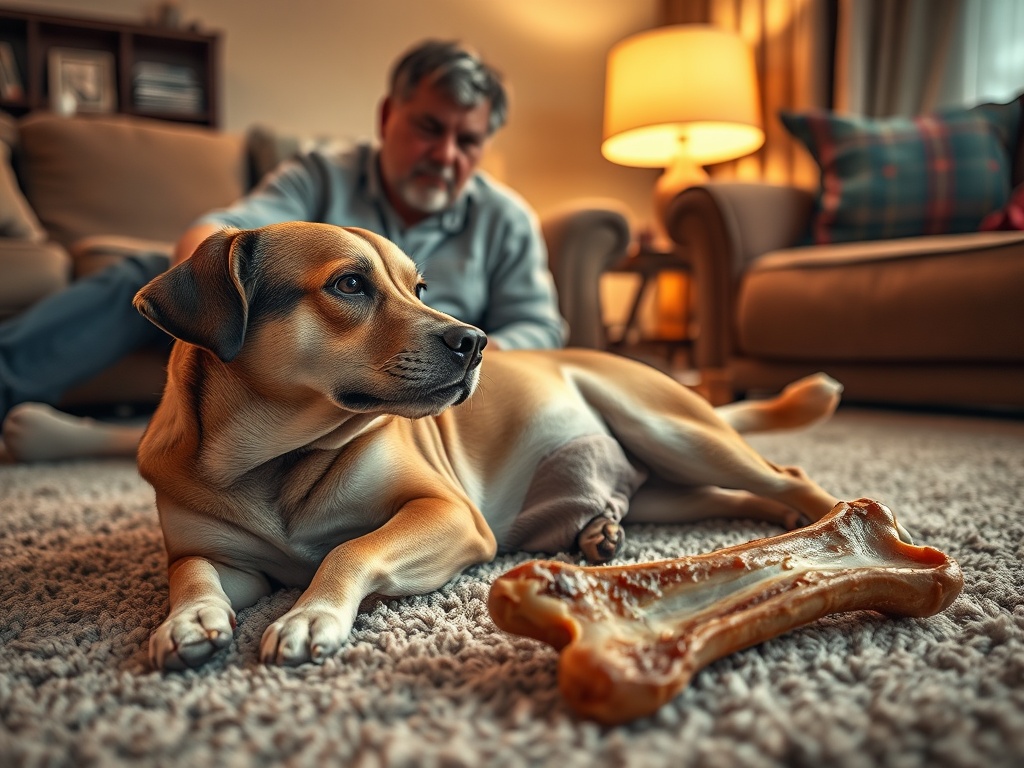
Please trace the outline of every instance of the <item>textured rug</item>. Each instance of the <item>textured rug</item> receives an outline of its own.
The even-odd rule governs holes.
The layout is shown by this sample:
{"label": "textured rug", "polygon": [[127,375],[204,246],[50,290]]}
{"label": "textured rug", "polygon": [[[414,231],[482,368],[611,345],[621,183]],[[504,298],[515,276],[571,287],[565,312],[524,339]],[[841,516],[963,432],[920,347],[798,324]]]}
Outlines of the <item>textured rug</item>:
{"label": "textured rug", "polygon": [[[145,651],[148,635],[166,612],[166,576],[152,493],[129,462],[103,461],[0,468],[0,766],[164,766],[308,765],[381,766],[838,766],[1010,766],[1024,761],[1024,421],[843,409],[832,421],[806,432],[755,436],[750,441],[776,463],[799,464],[841,498],[875,497],[889,504],[917,539],[952,554],[964,568],[965,591],[947,611],[933,618],[892,620],[866,611],[830,617],[719,661],[698,674],[689,687],[652,717],[608,730],[573,717],[556,692],[556,654],[545,646],[497,631],[485,610],[490,581],[527,556],[508,556],[466,573],[435,594],[369,603],[342,653],[322,666],[269,669],[256,661],[262,630],[297,598],[297,591],[281,591],[243,612],[231,647],[199,671],[165,675],[149,671]],[[740,521],[629,529],[625,562],[699,553],[780,532],[766,524]]]}

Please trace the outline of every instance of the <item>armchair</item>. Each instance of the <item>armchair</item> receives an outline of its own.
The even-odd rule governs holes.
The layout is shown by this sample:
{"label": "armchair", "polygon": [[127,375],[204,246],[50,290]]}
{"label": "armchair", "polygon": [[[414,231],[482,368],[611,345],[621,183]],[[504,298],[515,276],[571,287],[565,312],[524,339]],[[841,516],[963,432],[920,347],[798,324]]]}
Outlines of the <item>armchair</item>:
{"label": "armchair", "polygon": [[561,313],[569,325],[568,346],[604,349],[609,345],[600,304],[600,278],[611,266],[625,257],[631,240],[630,213],[623,204],[613,199],[596,198],[573,201],[543,217],[541,225],[549,256],[549,265],[555,281]]}
{"label": "armchair", "polygon": [[[717,405],[759,390],[775,391],[800,376],[822,369],[843,383],[847,401],[968,407],[1024,407],[1024,232],[978,232],[811,246],[799,246],[808,231],[814,205],[814,193],[790,187],[734,182],[713,182],[683,190],[667,207],[666,226],[671,238],[688,249],[696,282],[699,324],[695,356],[705,394]],[[1016,170],[1013,184],[1021,184],[1021,170]]]}
{"label": "armchair", "polygon": [[816,110],[779,113],[781,122],[817,162],[821,175],[821,195],[791,187],[744,183],[710,183],[687,189],[670,202],[665,219],[669,235],[688,249],[698,290],[700,323],[696,355],[706,393],[717,403],[760,389],[776,390],[797,377],[822,369],[844,383],[846,400],[909,405],[1020,408],[1024,400],[1024,231],[980,231],[1012,222],[1013,216],[998,222],[1024,184],[1024,95],[1007,102],[950,108],[919,116],[872,118]]}

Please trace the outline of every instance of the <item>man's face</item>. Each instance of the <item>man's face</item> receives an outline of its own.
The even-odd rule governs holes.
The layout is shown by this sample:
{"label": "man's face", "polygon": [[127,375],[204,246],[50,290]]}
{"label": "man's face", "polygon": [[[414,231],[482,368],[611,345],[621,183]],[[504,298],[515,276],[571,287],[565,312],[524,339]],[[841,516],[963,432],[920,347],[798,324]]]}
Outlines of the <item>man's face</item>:
{"label": "man's face", "polygon": [[470,108],[459,106],[441,91],[425,83],[420,83],[409,100],[385,99],[381,111],[381,171],[389,199],[402,218],[411,224],[448,207],[454,202],[477,167],[487,143],[490,105],[487,101]]}

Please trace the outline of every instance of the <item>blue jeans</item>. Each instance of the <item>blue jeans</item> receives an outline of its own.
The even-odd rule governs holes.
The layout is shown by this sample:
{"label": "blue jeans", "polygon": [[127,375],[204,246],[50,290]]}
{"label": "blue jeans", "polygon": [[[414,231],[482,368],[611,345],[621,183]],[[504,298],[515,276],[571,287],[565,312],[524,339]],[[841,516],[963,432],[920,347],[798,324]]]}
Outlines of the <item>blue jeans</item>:
{"label": "blue jeans", "polygon": [[151,254],[129,257],[96,274],[77,281],[63,291],[51,295],[15,317],[0,324],[0,422],[13,405],[29,401],[56,404],[65,391],[95,375],[131,352],[149,345],[172,342],[168,335],[140,315],[131,304],[135,293],[153,278],[168,269],[169,261],[165,256]]}

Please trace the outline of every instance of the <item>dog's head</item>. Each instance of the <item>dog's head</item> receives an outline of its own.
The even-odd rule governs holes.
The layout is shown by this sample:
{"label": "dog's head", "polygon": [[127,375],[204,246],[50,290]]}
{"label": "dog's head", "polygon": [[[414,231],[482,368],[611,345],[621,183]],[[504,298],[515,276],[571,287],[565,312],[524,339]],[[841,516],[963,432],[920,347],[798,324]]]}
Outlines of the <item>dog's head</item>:
{"label": "dog's head", "polygon": [[141,314],[179,340],[206,349],[233,369],[255,393],[270,399],[294,400],[323,396],[348,411],[418,417],[435,414],[470,397],[477,383],[485,335],[478,329],[426,306],[419,297],[425,285],[413,262],[393,243],[368,231],[320,224],[291,222],[252,230],[225,230],[206,239],[189,259],[153,280],[136,295],[134,304]]}

